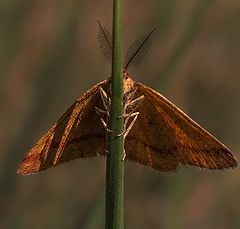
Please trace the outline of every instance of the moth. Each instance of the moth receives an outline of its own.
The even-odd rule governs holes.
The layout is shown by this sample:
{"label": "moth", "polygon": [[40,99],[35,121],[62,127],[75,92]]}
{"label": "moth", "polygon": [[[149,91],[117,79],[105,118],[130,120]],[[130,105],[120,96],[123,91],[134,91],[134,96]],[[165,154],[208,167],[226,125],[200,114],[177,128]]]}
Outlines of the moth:
{"label": "moth", "polygon": [[[216,169],[233,168],[237,166],[237,161],[229,149],[172,103],[160,94],[152,89],[142,84],[131,79],[128,70],[131,65],[135,66],[145,57],[149,50],[152,42],[152,35],[155,29],[134,42],[127,51],[124,62],[123,79],[124,101],[124,119],[125,131],[124,131],[126,159],[138,162],[143,165],[151,167],[159,171],[174,171],[183,166],[188,165],[197,166],[201,168]],[[107,120],[111,103],[111,79],[106,79],[93,87],[78,99],[72,105],[47,132],[43,137],[39,139],[20,164],[17,173],[24,175],[31,174],[80,158],[90,158],[98,155],[102,156],[106,156],[106,132],[110,131],[107,124]],[[100,47],[104,56],[107,60],[111,61],[112,49],[112,39],[110,34],[107,29],[102,27],[99,22],[99,27],[98,36]]]}

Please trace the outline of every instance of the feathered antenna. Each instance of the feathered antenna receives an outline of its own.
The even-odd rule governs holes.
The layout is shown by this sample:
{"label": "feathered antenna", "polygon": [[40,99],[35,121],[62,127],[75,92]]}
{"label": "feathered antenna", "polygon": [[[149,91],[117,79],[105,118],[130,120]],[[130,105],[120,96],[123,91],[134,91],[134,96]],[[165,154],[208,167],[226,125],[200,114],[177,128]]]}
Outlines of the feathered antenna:
{"label": "feathered antenna", "polygon": [[102,26],[99,20],[98,21],[99,28],[98,31],[98,40],[100,48],[105,59],[109,62],[111,62],[112,58],[112,37],[108,30]]}
{"label": "feathered antenna", "polygon": [[[135,40],[132,45],[128,48],[124,59],[124,70],[127,70],[131,65],[136,66],[145,58],[149,51],[152,43],[152,35],[155,30],[156,30],[156,26],[152,31],[144,35],[139,39]],[[98,39],[100,48],[105,59],[109,62],[111,62],[112,58],[112,37],[108,30],[104,27],[103,28],[99,20],[98,21],[99,28],[98,31]]]}
{"label": "feathered antenna", "polygon": [[132,65],[136,66],[145,58],[149,51],[152,43],[152,35],[155,30],[156,30],[156,26],[152,31],[144,35],[139,39],[135,40],[132,45],[128,48],[124,59],[124,69],[126,70]]}

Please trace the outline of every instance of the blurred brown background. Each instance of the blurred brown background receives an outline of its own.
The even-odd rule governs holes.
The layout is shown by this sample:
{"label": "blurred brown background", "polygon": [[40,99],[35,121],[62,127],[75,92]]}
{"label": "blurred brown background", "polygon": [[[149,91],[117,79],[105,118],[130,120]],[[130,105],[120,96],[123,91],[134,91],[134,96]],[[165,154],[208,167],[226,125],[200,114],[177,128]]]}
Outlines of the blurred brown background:
{"label": "blurred brown background", "polygon": [[[97,44],[97,18],[107,27],[111,28],[112,1],[60,0],[22,1],[14,0],[1,0],[0,5],[0,113],[1,120],[0,140],[0,228],[45,228],[77,228],[96,229],[104,227],[104,206],[105,162],[103,158],[76,161],[32,176],[24,177],[15,174],[19,161],[39,137],[49,128],[74,100],[92,86],[110,75],[110,67],[102,56]],[[227,145],[239,160],[240,144],[239,140],[240,122],[240,89],[240,0],[150,0],[146,1],[136,0],[129,1],[124,0],[124,45],[125,49],[131,42],[157,25],[158,29],[155,34],[151,52],[139,67],[131,70],[133,78],[158,90]],[[219,229],[240,228],[240,180],[239,169],[222,171],[201,171],[195,168],[184,168],[173,174],[160,173],[131,162],[126,162],[125,213],[126,228],[207,229],[217,228]]]}

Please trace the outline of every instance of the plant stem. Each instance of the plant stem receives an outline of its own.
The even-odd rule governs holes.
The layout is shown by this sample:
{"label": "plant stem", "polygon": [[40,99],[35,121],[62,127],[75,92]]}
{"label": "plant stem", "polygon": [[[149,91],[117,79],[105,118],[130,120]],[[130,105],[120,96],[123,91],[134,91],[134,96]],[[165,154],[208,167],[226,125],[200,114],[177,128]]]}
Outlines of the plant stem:
{"label": "plant stem", "polygon": [[121,13],[121,0],[113,0],[113,48],[112,71],[111,83],[112,87],[111,109],[110,113],[109,126],[112,131],[108,135],[108,150],[106,170],[106,199],[105,222],[105,229],[123,229],[124,227],[123,199],[124,189],[124,163],[123,159],[124,151],[124,141],[123,136],[117,137],[118,134],[122,133],[124,129],[122,116],[123,114],[123,90],[122,55],[122,36]]}

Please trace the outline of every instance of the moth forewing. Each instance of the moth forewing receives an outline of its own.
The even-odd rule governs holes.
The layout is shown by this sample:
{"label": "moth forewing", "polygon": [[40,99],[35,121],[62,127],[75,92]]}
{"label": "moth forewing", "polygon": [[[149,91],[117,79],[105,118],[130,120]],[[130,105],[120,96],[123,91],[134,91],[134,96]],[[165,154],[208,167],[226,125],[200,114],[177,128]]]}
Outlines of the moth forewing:
{"label": "moth forewing", "polygon": [[202,168],[215,169],[232,168],[237,166],[237,161],[228,148],[190,118],[182,111],[160,94],[148,87],[136,82],[135,85],[138,89],[137,94],[145,96],[139,111],[139,116],[132,130],[126,140],[126,158],[132,160],[140,162],[142,164],[150,166],[161,171],[174,171],[181,165],[194,165]]}
{"label": "moth forewing", "polygon": [[99,87],[105,88],[109,88],[109,81],[106,80],[96,85],[88,91],[76,101],[43,137],[38,140],[31,150],[27,154],[21,163],[17,171],[20,174],[25,175],[35,173],[64,163],[79,158],[86,158],[96,156],[97,154],[104,155],[105,153],[105,144],[104,140],[105,133],[99,118],[95,110],[95,106],[102,108],[100,101]]}

